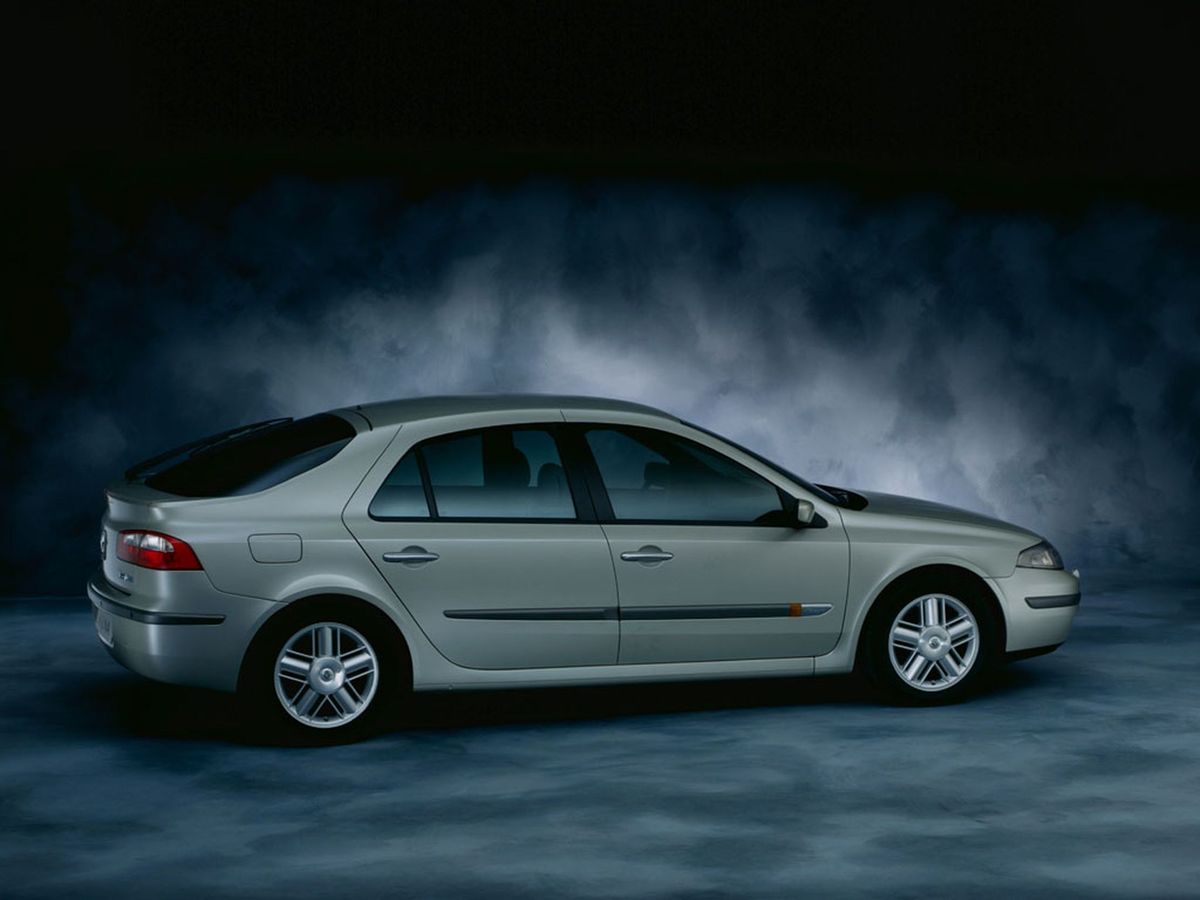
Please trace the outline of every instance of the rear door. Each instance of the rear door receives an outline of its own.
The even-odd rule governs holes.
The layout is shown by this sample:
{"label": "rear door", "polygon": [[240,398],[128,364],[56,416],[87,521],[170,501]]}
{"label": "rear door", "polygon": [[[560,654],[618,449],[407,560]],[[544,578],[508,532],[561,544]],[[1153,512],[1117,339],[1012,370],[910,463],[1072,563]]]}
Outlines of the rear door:
{"label": "rear door", "polygon": [[353,497],[344,515],[347,525],[439,652],[456,664],[471,668],[502,669],[615,664],[618,640],[615,578],[605,535],[596,522],[586,488],[569,480],[559,446],[560,423],[532,422],[422,437],[422,426],[404,426],[393,445]]}
{"label": "rear door", "polygon": [[757,473],[713,448],[680,435],[652,428],[597,424],[579,426],[580,453],[590,466],[596,509],[608,538],[617,575],[621,622],[620,663],[648,663],[806,657],[829,653],[840,636],[845,609],[849,559],[848,540],[835,509],[818,503],[821,527],[797,528],[787,510],[789,496]]}

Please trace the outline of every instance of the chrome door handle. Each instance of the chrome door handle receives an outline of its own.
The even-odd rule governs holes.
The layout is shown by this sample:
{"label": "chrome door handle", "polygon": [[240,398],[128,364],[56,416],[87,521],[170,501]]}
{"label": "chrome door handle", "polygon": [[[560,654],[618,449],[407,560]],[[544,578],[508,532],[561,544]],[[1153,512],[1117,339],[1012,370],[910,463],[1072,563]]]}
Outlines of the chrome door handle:
{"label": "chrome door handle", "polygon": [[440,557],[438,553],[427,551],[421,546],[409,546],[400,551],[384,553],[382,557],[384,561],[389,563],[422,564],[437,561]]}
{"label": "chrome door handle", "polygon": [[649,563],[664,562],[673,559],[673,553],[663,550],[657,546],[647,545],[636,551],[628,551],[620,554],[621,560],[630,562]]}

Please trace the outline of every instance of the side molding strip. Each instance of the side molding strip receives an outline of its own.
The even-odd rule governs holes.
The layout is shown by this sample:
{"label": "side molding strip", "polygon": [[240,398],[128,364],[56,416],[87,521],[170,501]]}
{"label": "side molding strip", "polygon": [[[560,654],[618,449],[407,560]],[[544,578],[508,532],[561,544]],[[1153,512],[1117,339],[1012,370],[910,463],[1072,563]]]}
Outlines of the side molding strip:
{"label": "side molding strip", "polygon": [[518,609],[472,609],[444,610],[444,616],[453,619],[519,621],[572,621],[595,620],[618,620],[618,609],[613,608],[540,608]]}
{"label": "side molding strip", "polygon": [[681,620],[690,619],[758,618],[774,617],[787,618],[820,616],[832,610],[832,604],[824,603],[803,604],[802,603],[725,606],[708,605],[694,606],[646,606],[619,610],[615,607],[595,608],[464,609],[444,611],[444,616],[453,619],[516,621]]}
{"label": "side molding strip", "polygon": [[704,605],[690,606],[650,606],[622,609],[619,616],[623,620],[661,620],[783,617],[813,617],[822,615],[832,610],[832,605],[825,603],[801,604],[801,603],[788,604],[737,605],[733,606]]}

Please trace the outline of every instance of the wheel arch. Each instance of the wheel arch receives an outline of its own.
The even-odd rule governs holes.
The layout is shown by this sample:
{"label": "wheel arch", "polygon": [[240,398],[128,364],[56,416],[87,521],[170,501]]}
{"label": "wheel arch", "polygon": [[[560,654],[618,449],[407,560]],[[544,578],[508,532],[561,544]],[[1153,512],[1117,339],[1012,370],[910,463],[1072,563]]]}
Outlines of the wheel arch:
{"label": "wheel arch", "polygon": [[872,617],[886,600],[908,589],[910,585],[926,580],[944,580],[968,585],[982,599],[990,605],[1001,630],[996,639],[1002,651],[1007,641],[1007,624],[1002,605],[995,591],[984,576],[970,567],[959,563],[938,562],[922,564],[893,575],[891,579],[885,582],[866,605],[859,620],[854,641],[854,657],[851,662],[855,671],[860,668],[863,657],[863,646]]}
{"label": "wheel arch", "polygon": [[382,605],[372,599],[338,590],[326,591],[315,591],[278,604],[278,608],[261,621],[243,653],[239,666],[237,684],[240,690],[247,670],[247,663],[261,647],[263,642],[270,634],[272,626],[280,622],[283,617],[301,616],[306,610],[328,602],[333,602],[352,608],[375,621],[382,632],[393,639],[392,646],[400,653],[402,663],[407,670],[407,683],[411,686],[415,674],[412,646],[402,627],[385,609]]}

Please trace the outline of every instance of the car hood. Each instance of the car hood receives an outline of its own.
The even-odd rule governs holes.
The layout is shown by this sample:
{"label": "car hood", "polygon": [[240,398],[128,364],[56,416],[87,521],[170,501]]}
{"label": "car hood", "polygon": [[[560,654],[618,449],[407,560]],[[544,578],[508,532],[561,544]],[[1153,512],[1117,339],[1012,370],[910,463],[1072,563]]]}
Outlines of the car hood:
{"label": "car hood", "polygon": [[955,524],[979,526],[1027,534],[1036,539],[1037,535],[1020,526],[978,513],[935,502],[892,494],[862,491],[855,491],[868,501],[862,512],[909,517]]}

